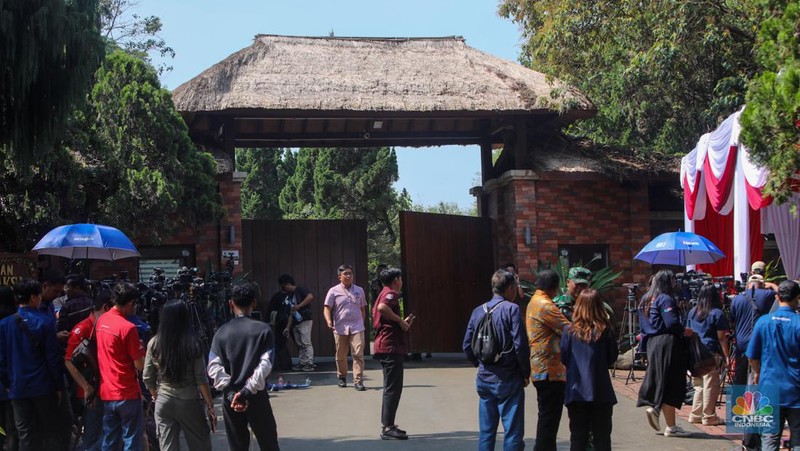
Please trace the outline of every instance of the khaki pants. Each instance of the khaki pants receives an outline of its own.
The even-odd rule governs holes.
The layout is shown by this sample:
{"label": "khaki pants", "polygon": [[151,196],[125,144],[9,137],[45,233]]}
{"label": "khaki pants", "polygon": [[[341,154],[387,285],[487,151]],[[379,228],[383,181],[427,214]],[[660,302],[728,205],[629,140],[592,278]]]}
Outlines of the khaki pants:
{"label": "khaki pants", "polygon": [[[695,391],[691,412],[689,416],[689,420],[696,423],[700,422],[705,423],[719,420],[716,414],[716,405],[720,390],[720,373],[716,369],[703,377],[693,377],[692,381]],[[719,363],[720,359],[717,355],[717,362]]]}
{"label": "khaki pants", "polygon": [[305,320],[298,324],[293,328],[293,334],[295,342],[299,350],[299,365],[314,365],[314,351],[311,339],[312,327],[313,321],[309,319],[310,320]]}
{"label": "khaki pants", "polygon": [[348,370],[347,363],[347,358],[348,350],[350,350],[353,358],[353,379],[354,383],[362,382],[364,367],[365,367],[364,358],[364,331],[349,335],[339,335],[334,333],[336,352],[336,364],[337,376],[340,378],[345,378]]}

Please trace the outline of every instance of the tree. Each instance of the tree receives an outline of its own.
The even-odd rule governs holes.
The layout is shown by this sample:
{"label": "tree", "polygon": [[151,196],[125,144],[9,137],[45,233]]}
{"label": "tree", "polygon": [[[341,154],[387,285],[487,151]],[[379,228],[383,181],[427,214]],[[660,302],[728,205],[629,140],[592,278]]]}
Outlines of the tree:
{"label": "tree", "polygon": [[215,182],[216,164],[211,155],[198,150],[190,140],[185,123],[174,107],[170,92],[161,87],[155,71],[148,63],[117,49],[109,55],[97,74],[87,111],[76,119],[72,127],[74,139],[65,143],[74,151],[80,154],[92,171],[86,189],[98,191],[93,203],[86,206],[86,213],[93,219],[118,224],[135,235],[145,233],[156,242],[162,234],[174,231],[182,225],[196,226],[204,222],[215,220],[221,216],[221,199]]}
{"label": "tree", "polygon": [[759,30],[756,48],[757,59],[763,70],[749,82],[747,94],[747,105],[741,117],[742,127],[741,139],[751,150],[750,154],[755,162],[770,169],[770,175],[763,193],[774,196],[777,203],[788,200],[791,195],[790,179],[800,168],[800,29],[800,2],[780,1],[760,1],[761,6],[773,13],[762,22]]}
{"label": "tree", "polygon": [[597,116],[574,126],[571,133],[585,135],[600,143],[634,148],[643,152],[684,153],[691,149],[700,135],[714,128],[721,117],[725,117],[743,105],[747,82],[758,69],[752,54],[756,26],[766,12],[756,4],[756,0],[715,0],[700,2],[673,0],[642,2],[635,0],[602,0],[587,2],[560,0],[500,0],[500,14],[520,24],[525,40],[521,60],[534,69],[568,82],[587,94],[597,107]]}
{"label": "tree", "polygon": [[[163,24],[158,16],[143,16],[132,11],[138,6],[138,1],[132,0],[99,0],[99,14],[102,34],[104,38],[130,53],[150,62],[149,53],[155,51],[163,58],[174,58],[175,52],[160,36]],[[173,68],[161,62],[157,67],[158,74]]]}
{"label": "tree", "polygon": [[0,89],[0,147],[4,148],[4,156],[14,159],[19,165],[16,170],[24,168],[31,162],[44,159],[61,136],[70,112],[80,106],[91,86],[92,76],[102,60],[103,48],[97,24],[97,0],[0,0]]}
{"label": "tree", "polygon": [[248,173],[241,188],[242,217],[246,219],[280,219],[284,216],[279,203],[279,196],[288,179],[293,175],[296,163],[295,156],[290,149],[280,149],[269,148],[265,149],[237,149],[236,162],[238,170]]}
{"label": "tree", "polygon": [[425,205],[415,204],[410,208],[413,211],[428,213],[442,214],[466,216],[477,216],[477,209],[476,205],[473,205],[472,209],[461,209],[457,203],[441,201],[434,205]]}
{"label": "tree", "polygon": [[321,219],[366,219],[368,224],[368,244],[371,266],[379,261],[399,264],[399,211],[410,207],[410,198],[405,191],[398,193],[393,185],[398,179],[397,159],[393,148],[336,148],[314,149],[303,148],[298,152],[295,172],[288,180],[279,197],[279,204],[286,218]]}

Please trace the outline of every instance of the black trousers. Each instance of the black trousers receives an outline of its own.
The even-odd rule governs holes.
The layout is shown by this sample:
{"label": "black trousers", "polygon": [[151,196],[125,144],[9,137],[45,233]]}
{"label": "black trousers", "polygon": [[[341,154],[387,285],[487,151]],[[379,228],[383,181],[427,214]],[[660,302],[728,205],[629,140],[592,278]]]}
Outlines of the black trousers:
{"label": "black trousers", "polygon": [[565,392],[565,382],[561,381],[535,381],[533,384],[537,393],[538,415],[536,439],[534,447],[534,451],[551,451],[556,449],[556,439],[562,414]]}
{"label": "black trousers", "polygon": [[375,357],[379,359],[382,366],[384,382],[384,387],[381,418],[383,426],[390,426],[395,425],[396,414],[403,389],[404,363],[404,354],[379,354]]}
{"label": "black trousers", "polygon": [[262,451],[279,451],[277,432],[277,427],[267,392],[263,390],[249,397],[247,409],[243,412],[235,412],[226,400],[227,393],[223,393],[223,413],[229,450],[236,451],[247,451],[250,447],[250,433],[248,429],[248,424],[253,433]]}
{"label": "black trousers", "polygon": [[[740,356],[736,357],[735,363],[734,382],[735,385],[748,385],[749,361],[745,355]],[[743,433],[742,445],[747,449],[752,449],[754,450],[761,449],[761,435],[754,433]]]}
{"label": "black trousers", "polygon": [[[60,404],[57,395],[54,393],[50,395],[12,400],[12,404],[18,438],[19,451],[58,450],[67,450],[69,446],[71,429],[71,423],[68,418],[63,418],[62,412],[65,407],[66,398]],[[70,406],[67,402],[66,407]]]}
{"label": "black trousers", "polygon": [[6,436],[0,435],[0,450],[17,451],[18,447],[18,441],[12,404],[10,400],[0,401],[0,426],[6,431]]}
{"label": "black trousers", "polygon": [[594,451],[602,451],[611,450],[611,440],[613,405],[608,403],[576,402],[567,406],[570,432],[570,451],[586,451],[590,436]]}

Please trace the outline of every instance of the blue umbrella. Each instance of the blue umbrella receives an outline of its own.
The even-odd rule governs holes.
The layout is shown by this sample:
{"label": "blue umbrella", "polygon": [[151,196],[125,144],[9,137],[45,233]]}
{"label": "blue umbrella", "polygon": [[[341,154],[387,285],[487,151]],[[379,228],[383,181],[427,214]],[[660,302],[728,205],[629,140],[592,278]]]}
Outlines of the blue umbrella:
{"label": "blue umbrella", "polygon": [[117,260],[132,257],[140,257],[139,252],[126,235],[117,229],[109,226],[90,224],[74,224],[56,227],[45,235],[32,250],[41,254],[58,256],[73,259]]}
{"label": "blue umbrella", "polygon": [[690,232],[671,232],[661,234],[650,242],[636,255],[635,259],[655,264],[663,264],[681,266],[697,264],[713,263],[725,256],[717,246],[705,237]]}

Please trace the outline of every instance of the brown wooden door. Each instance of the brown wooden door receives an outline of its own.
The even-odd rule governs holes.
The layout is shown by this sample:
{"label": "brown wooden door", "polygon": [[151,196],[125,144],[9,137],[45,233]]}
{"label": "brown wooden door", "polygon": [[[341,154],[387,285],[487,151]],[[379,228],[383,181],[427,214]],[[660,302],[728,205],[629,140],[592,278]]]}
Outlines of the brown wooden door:
{"label": "brown wooden door", "polygon": [[400,216],[402,269],[404,274],[404,297],[406,313],[415,313],[417,317],[410,334],[410,347],[412,352],[461,352],[463,338],[470,315],[475,306],[491,298],[491,277],[496,268],[493,256],[491,222],[490,218],[484,218],[409,212],[402,212]]}
{"label": "brown wooden door", "polygon": [[[329,288],[339,283],[337,279],[337,268],[345,262],[354,266],[355,284],[369,291],[369,276],[367,268],[367,232],[366,221],[360,220],[243,220],[243,252],[242,259],[244,272],[260,286],[259,310],[265,311],[270,298],[279,290],[277,280],[281,274],[290,274],[299,286],[309,289],[314,296],[312,305],[313,319],[312,341],[316,356],[334,356],[334,343],[332,333],[326,326],[322,312],[324,299]],[[296,355],[292,341],[289,339],[291,355]]]}

